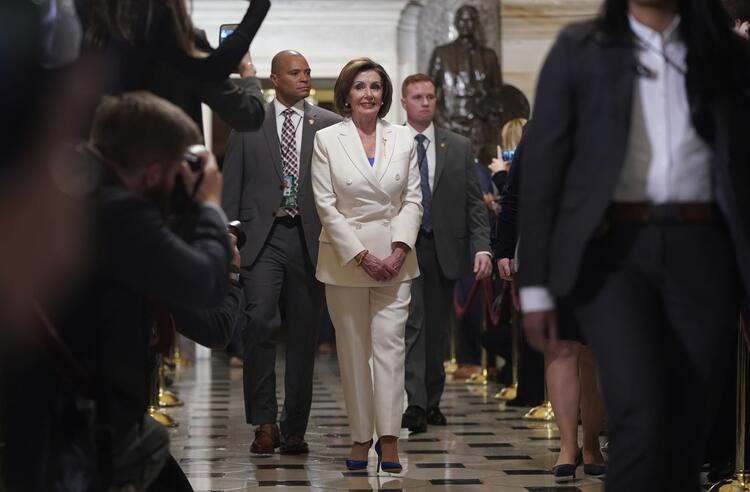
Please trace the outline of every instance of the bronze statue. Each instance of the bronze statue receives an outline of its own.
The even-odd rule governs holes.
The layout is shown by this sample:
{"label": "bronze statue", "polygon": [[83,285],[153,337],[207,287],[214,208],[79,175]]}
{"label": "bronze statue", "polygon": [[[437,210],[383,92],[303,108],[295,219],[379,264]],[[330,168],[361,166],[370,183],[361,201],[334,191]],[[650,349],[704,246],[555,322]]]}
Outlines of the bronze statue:
{"label": "bronze statue", "polygon": [[468,137],[472,141],[476,156],[483,162],[489,162],[493,154],[501,126],[510,119],[529,116],[529,104],[524,95],[514,87],[503,84],[498,57],[492,49],[482,46],[479,34],[479,13],[475,7],[465,4],[457,10],[454,22],[459,36],[455,41],[435,48],[430,61],[429,74],[436,85],[437,93],[436,124]]}

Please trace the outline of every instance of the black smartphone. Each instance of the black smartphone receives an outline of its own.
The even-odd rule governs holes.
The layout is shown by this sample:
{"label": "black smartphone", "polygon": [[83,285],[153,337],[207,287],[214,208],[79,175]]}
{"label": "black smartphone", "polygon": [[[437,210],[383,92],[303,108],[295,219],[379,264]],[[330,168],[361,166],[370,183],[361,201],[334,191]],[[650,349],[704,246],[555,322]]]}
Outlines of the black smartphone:
{"label": "black smartphone", "polygon": [[229,36],[233,33],[236,28],[237,28],[238,24],[220,24],[219,42],[220,44]]}

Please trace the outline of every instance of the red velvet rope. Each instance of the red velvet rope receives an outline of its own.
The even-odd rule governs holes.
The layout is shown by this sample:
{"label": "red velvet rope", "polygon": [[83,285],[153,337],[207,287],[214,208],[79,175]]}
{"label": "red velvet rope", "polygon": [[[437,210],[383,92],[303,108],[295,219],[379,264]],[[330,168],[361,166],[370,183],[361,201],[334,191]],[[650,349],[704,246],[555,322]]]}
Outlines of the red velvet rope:
{"label": "red velvet rope", "polygon": [[171,312],[161,305],[155,304],[148,304],[148,310],[149,316],[156,326],[156,333],[152,336],[149,344],[149,348],[152,353],[159,354],[167,354],[174,342],[176,333],[175,322]]}
{"label": "red velvet rope", "polygon": [[480,281],[475,280],[470,290],[465,304],[461,305],[456,292],[454,292],[453,301],[454,307],[456,314],[459,319],[463,318],[466,312],[473,304],[476,298],[477,293],[479,289],[480,283],[484,292],[484,308],[487,312],[490,321],[493,326],[497,326],[500,319],[500,314],[494,311],[492,305],[492,287],[491,280],[489,277]]}
{"label": "red velvet rope", "polygon": [[57,369],[57,371],[65,381],[71,384],[85,396],[92,397],[96,394],[91,380],[87,372],[61,339],[55,327],[40,306],[36,305],[34,313],[37,319],[41,345],[48,358],[51,365]]}
{"label": "red velvet rope", "polygon": [[745,344],[746,348],[750,353],[750,328],[748,325],[748,313],[743,310],[740,314],[739,323],[739,327],[743,335],[743,337]]}

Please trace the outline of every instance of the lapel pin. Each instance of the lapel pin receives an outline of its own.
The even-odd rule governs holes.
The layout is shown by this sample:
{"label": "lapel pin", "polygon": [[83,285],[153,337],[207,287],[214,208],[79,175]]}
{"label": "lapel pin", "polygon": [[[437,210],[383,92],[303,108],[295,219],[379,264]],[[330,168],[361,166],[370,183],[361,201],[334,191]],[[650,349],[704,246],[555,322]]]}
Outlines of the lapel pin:
{"label": "lapel pin", "polygon": [[440,147],[442,148],[446,148],[446,146],[447,146],[445,142],[441,142]]}
{"label": "lapel pin", "polygon": [[386,137],[382,137],[382,141],[383,145],[386,145],[387,143],[387,139]]}
{"label": "lapel pin", "polygon": [[312,118],[308,119],[308,121],[309,125],[313,125],[315,121],[315,119],[313,118]]}

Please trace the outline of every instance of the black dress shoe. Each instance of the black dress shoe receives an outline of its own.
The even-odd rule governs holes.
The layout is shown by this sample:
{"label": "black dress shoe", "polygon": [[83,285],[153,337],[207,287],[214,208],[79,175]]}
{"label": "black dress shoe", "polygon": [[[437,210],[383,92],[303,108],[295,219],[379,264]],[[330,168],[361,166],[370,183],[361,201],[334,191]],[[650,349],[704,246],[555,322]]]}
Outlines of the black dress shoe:
{"label": "black dress shoe", "polygon": [[409,406],[402,417],[401,427],[406,428],[413,433],[419,433],[426,432],[427,428],[427,422],[424,410],[415,406]]}
{"label": "black dress shoe", "polygon": [[302,435],[292,434],[286,434],[282,436],[279,453],[281,454],[288,455],[294,455],[307,454],[309,451],[309,447]]}
{"label": "black dress shoe", "polygon": [[445,416],[442,413],[438,407],[428,410],[426,418],[428,424],[433,425],[439,426],[443,426],[447,425],[447,421]]}

